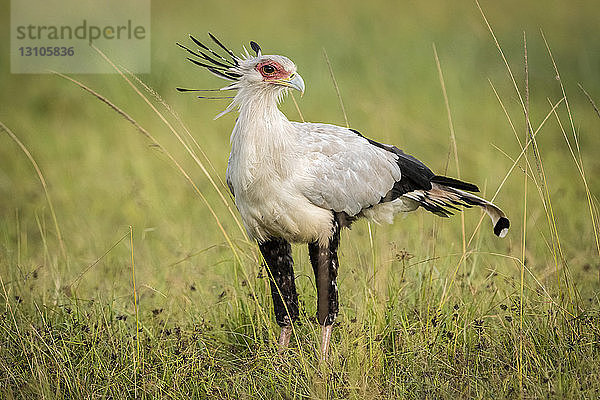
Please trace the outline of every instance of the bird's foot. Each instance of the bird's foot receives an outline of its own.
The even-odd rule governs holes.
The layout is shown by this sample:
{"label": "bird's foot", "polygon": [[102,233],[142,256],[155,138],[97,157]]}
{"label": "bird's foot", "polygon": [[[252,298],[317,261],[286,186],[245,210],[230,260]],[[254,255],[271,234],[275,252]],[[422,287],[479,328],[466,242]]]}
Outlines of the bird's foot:
{"label": "bird's foot", "polygon": [[288,347],[289,343],[292,333],[292,327],[291,325],[287,325],[282,327],[280,337],[278,343],[278,353],[281,355]]}
{"label": "bird's foot", "polygon": [[327,325],[323,326],[322,334],[321,347],[321,361],[323,362],[327,361],[328,356],[328,352],[332,331],[332,329],[333,325]]}

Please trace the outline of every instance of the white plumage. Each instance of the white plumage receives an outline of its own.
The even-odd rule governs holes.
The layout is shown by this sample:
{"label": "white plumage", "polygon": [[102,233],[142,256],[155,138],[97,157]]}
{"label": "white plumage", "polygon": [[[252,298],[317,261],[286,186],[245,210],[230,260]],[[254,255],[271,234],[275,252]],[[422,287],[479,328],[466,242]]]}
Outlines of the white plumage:
{"label": "white plumage", "polygon": [[191,61],[218,76],[234,82],[221,90],[237,90],[234,100],[218,117],[237,109],[239,114],[231,136],[231,150],[227,170],[227,182],[248,233],[257,240],[271,273],[271,286],[277,322],[283,326],[281,343],[285,346],[289,340],[289,325],[299,316],[289,242],[309,243],[309,252],[317,280],[318,298],[318,321],[324,325],[323,350],[325,355],[333,322],[337,313],[337,250],[340,229],[351,224],[357,218],[366,217],[377,222],[392,222],[396,213],[416,210],[420,206],[440,216],[448,216],[460,206],[480,206],[491,217],[495,234],[502,237],[508,232],[509,222],[500,209],[491,203],[468,192],[479,191],[475,185],[436,175],[420,161],[395,147],[375,142],[350,129],[329,124],[290,122],[278,108],[278,104],[290,88],[304,92],[304,83],[292,61],[280,55],[262,55],[258,44],[250,42],[256,56],[237,57],[210,34],[211,39],[227,54],[221,55],[192,37],[199,49],[195,51],[181,45],[188,52],[198,58]]}
{"label": "white plumage", "polygon": [[[308,123],[291,123],[280,113],[274,113],[268,118],[258,118],[252,123],[246,123],[245,111],[241,111],[232,138],[232,148],[227,171],[227,180],[235,197],[236,203],[248,232],[260,242],[274,235],[291,241],[308,243],[317,240],[325,244],[332,233],[332,212],[343,212],[352,217],[357,216],[366,208],[377,206],[368,213],[369,218],[377,219],[378,203],[402,176],[395,154],[369,144],[367,140],[347,129],[332,125]],[[251,105],[247,111],[255,115],[264,115],[265,109],[253,110]]]}

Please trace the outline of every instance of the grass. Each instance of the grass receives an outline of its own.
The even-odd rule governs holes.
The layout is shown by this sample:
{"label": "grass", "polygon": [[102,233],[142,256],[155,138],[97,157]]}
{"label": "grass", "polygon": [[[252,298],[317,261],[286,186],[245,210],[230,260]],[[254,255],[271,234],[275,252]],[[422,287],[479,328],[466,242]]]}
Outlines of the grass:
{"label": "grass", "polygon": [[[344,10],[327,4],[266,7],[258,13],[254,5],[153,5],[153,73],[137,78],[126,73],[100,76],[68,76],[88,89],[55,75],[25,76],[2,74],[0,153],[0,333],[0,392],[3,398],[355,398],[359,399],[404,398],[598,398],[600,389],[600,248],[598,244],[598,131],[599,55],[591,51],[596,25],[593,1],[572,9],[558,2],[547,7],[523,2],[446,4],[370,5],[352,1]],[[434,168],[476,183],[507,212],[513,225],[506,240],[495,239],[479,211],[468,210],[462,219],[443,220],[420,211],[397,219],[393,226],[360,223],[342,234],[339,283],[341,305],[328,364],[319,365],[317,347],[321,328],[314,322],[316,295],[306,247],[293,247],[302,312],[288,352],[279,359],[274,344],[279,332],[273,318],[267,277],[255,245],[246,238],[223,181],[233,117],[211,120],[225,104],[200,102],[174,92],[176,86],[214,87],[216,80],[186,64],[173,43],[210,29],[234,46],[241,40],[257,40],[265,50],[286,54],[296,61],[307,84],[307,94],[296,102],[306,120],[346,123],[375,139],[399,145]],[[282,107],[291,119],[301,119],[290,98]]]}

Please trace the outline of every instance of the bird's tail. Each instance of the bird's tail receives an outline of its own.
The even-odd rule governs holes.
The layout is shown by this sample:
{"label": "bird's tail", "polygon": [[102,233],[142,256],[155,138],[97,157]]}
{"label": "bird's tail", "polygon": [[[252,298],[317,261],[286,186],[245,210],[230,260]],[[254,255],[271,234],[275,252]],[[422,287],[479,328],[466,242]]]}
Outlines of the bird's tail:
{"label": "bird's tail", "polygon": [[407,193],[403,195],[418,202],[420,206],[433,213],[443,217],[447,217],[454,214],[451,210],[460,210],[459,206],[470,208],[474,206],[480,206],[488,215],[492,221],[494,234],[502,238],[506,236],[510,225],[509,220],[501,209],[491,202],[484,199],[471,193],[466,192],[465,190],[478,191],[476,186],[457,180],[450,178],[440,177],[436,177],[431,180],[432,188],[429,190],[420,190]]}

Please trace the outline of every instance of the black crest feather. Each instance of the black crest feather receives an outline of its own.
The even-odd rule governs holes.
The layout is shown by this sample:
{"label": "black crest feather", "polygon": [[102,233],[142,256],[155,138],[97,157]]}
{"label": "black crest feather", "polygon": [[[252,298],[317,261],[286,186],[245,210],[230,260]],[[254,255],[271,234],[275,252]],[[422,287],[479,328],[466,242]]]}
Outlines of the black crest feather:
{"label": "black crest feather", "polygon": [[261,49],[259,45],[255,42],[254,41],[250,41],[250,45],[252,49],[253,50],[255,51],[257,56],[261,53]]}
{"label": "black crest feather", "polygon": [[218,49],[212,49],[191,35],[188,37],[200,48],[196,49],[192,49],[182,44],[178,43],[176,44],[192,56],[197,58],[186,57],[189,61],[200,67],[206,68],[208,71],[217,76],[230,81],[237,81],[242,75],[236,69],[239,65],[239,58],[230,50],[226,47],[213,35],[209,33],[210,39],[221,49],[225,51],[225,55],[219,54]]}
{"label": "black crest feather", "polygon": [[232,66],[236,66],[238,65],[236,60],[231,61],[225,58],[207,46],[191,35],[189,35],[190,39],[201,48],[204,50],[209,51],[210,53],[224,62]]}
{"label": "black crest feather", "polygon": [[213,35],[209,32],[208,34],[211,39],[220,47],[229,54],[236,66],[239,65],[237,59],[237,58],[234,53],[225,46]]}

